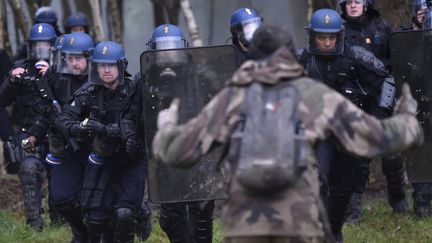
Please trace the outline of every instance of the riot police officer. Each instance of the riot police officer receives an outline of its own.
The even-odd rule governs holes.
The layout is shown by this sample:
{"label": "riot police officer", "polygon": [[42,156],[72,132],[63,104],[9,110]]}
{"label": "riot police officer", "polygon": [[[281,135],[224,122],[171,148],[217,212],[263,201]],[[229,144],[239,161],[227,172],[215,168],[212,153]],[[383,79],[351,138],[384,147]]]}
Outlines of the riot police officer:
{"label": "riot police officer", "polygon": [[[431,217],[432,215],[431,200],[432,202],[432,183],[426,180],[421,182],[413,180],[413,176],[408,173],[408,179],[410,179],[412,183],[413,189],[413,206],[414,212],[417,217],[422,218]],[[413,23],[412,28],[413,30],[430,29],[432,26],[432,15],[431,6],[427,4],[427,1],[423,0],[414,0],[413,3]],[[416,163],[422,163],[422,161],[415,161],[408,161],[416,168]],[[425,63],[429,63],[428,53],[426,53],[423,58],[427,60]],[[428,69],[428,65],[425,67],[419,67],[422,69]],[[427,38],[422,41],[424,42],[426,41],[425,45],[427,45]],[[423,169],[420,165],[418,171]],[[428,132],[429,128],[423,128]],[[424,119],[420,113],[420,117]],[[427,148],[423,150],[427,150]]]}
{"label": "riot police officer", "polygon": [[[127,64],[123,49],[118,43],[107,41],[100,43],[96,46],[90,59],[89,82],[80,88],[75,94],[73,100],[73,106],[65,107],[59,119],[65,131],[76,131],[74,136],[85,134],[82,138],[91,146],[93,152],[89,154],[84,176],[80,202],[85,213],[85,222],[88,228],[91,240],[97,242],[104,236],[108,239],[112,236],[114,242],[133,242],[138,212],[140,209],[144,194],[145,176],[145,163],[141,160],[134,160],[125,157],[125,152],[118,123],[122,111],[129,102],[130,95],[134,89],[134,84],[126,70]],[[113,220],[112,225],[113,231],[108,230],[111,223],[111,216]]]}
{"label": "riot police officer", "polygon": [[[34,19],[35,24],[42,23],[50,24],[54,29],[57,36],[61,36],[62,34],[57,24],[57,20],[58,20],[56,12],[54,11],[49,7],[44,6],[46,7],[42,7],[38,8],[35,14]],[[23,45],[20,45],[16,54],[13,58],[14,61],[18,63],[22,61],[26,58],[26,47],[23,43]]]}
{"label": "riot police officer", "polygon": [[9,143],[9,153],[11,157],[19,167],[19,174],[21,185],[22,185],[26,219],[28,224],[36,229],[42,229],[42,219],[40,214],[42,195],[41,187],[46,175],[45,169],[40,159],[44,156],[45,144],[45,136],[46,128],[45,118],[35,113],[31,104],[34,97],[34,83],[41,78],[48,67],[48,62],[50,51],[56,37],[55,32],[51,25],[43,23],[34,25],[31,29],[27,43],[27,58],[23,64],[12,69],[0,88],[1,106],[7,106],[14,102],[13,112],[14,116],[19,118],[20,131],[16,135]]}
{"label": "riot police officer", "polygon": [[[344,95],[357,105],[368,111],[375,109],[379,101],[382,83],[388,76],[383,64],[371,53],[360,47],[350,47],[345,44],[344,37],[344,29],[340,15],[336,11],[329,9],[320,9],[313,14],[310,25],[308,26],[309,42],[307,49],[300,54],[300,63],[304,65],[311,77],[323,80],[324,83],[338,91]],[[365,163],[362,158],[354,158],[330,145],[324,142],[317,147],[317,155],[321,168],[321,172],[328,175],[329,193],[328,204],[327,208],[332,231],[337,240],[342,241],[342,227],[352,194],[356,171],[360,165]],[[387,106],[381,109],[388,109]]]}
{"label": "riot police officer", "polygon": [[81,12],[77,12],[68,17],[65,23],[65,28],[67,33],[78,32],[82,32],[89,33],[89,25],[87,16],[83,13]]}
{"label": "riot police officer", "polygon": [[237,53],[237,65],[239,66],[248,58],[247,54],[250,42],[256,29],[262,24],[263,19],[257,14],[255,10],[248,8],[242,8],[237,10],[232,14],[230,22],[230,29],[232,37],[232,44],[236,47]]}
{"label": "riot police officer", "polygon": [[[171,242],[212,242],[213,216],[214,200],[199,202],[187,202],[161,203],[161,207],[159,223]],[[158,83],[159,87],[145,87],[153,90],[156,89],[163,93],[170,92],[166,90],[167,86],[184,79],[184,75],[187,75],[189,57],[183,52],[166,52],[164,53],[155,53],[156,65],[150,69],[149,73],[142,73],[143,79],[159,79],[153,83]],[[127,151],[132,154],[136,154],[137,150],[137,144],[143,144],[144,136],[152,136],[149,134],[142,134],[144,128],[140,126],[144,121],[142,114],[144,110],[143,104],[147,104],[141,92],[144,90],[139,81],[137,91],[132,98],[132,102],[122,119],[122,129],[127,142],[126,147]],[[174,25],[169,24],[165,24],[158,27],[153,31],[151,39],[147,42],[148,50],[165,50],[181,48],[187,48],[188,44],[180,28]],[[166,103],[167,101],[161,98],[157,103]],[[185,86],[177,89],[183,89],[194,88]],[[196,110],[191,109],[187,111],[191,113]],[[155,122],[146,120],[145,123]],[[155,132],[145,130],[149,133]]]}
{"label": "riot police officer", "polygon": [[[47,155],[46,161],[51,164],[60,164],[65,145],[74,146],[74,144],[68,144],[58,129],[54,126],[54,122],[57,118],[58,114],[61,110],[63,105],[67,103],[75,91],[87,81],[87,75],[88,65],[86,59],[91,52],[94,46],[92,38],[84,33],[78,32],[62,36],[60,46],[56,46],[54,51],[51,69],[44,78],[38,81],[37,85],[40,95],[36,97],[33,103],[33,107],[41,114],[48,119],[50,124],[49,139],[49,145],[50,151]],[[66,139],[69,143],[73,143],[70,139]]]}
{"label": "riot police officer", "polygon": [[[392,30],[388,22],[381,17],[379,12],[375,9],[373,0],[341,0],[339,3],[342,13],[342,18],[346,20],[344,24],[345,30],[345,39],[348,45],[355,46],[361,46],[374,54],[377,58],[381,60],[389,71],[391,71],[389,40]],[[404,184],[404,172],[403,159],[400,154],[382,158],[382,168],[387,180],[388,200],[394,212],[401,213],[407,212],[408,207],[403,186]],[[361,195],[367,182],[369,174],[369,164],[362,164],[359,168],[355,185],[354,192],[347,222],[355,223],[359,221],[361,217]],[[380,118],[385,118],[389,116],[391,112],[382,112],[376,115]]]}

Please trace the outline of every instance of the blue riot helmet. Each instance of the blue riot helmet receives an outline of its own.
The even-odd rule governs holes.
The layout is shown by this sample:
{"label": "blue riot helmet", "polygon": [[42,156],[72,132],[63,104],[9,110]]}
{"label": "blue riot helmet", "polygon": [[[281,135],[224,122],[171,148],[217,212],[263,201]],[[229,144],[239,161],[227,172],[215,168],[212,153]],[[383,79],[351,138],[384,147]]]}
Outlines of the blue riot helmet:
{"label": "blue riot helmet", "polygon": [[35,23],[48,23],[54,26],[57,22],[57,15],[50,7],[44,6],[46,7],[41,7],[36,11],[35,16]]}
{"label": "blue riot helmet", "polygon": [[67,18],[66,22],[65,23],[66,32],[68,33],[75,32],[84,32],[88,33],[88,29],[89,25],[87,16],[83,13],[82,12],[78,12],[74,14],[73,14]]}
{"label": "blue riot helmet", "polygon": [[262,23],[262,19],[253,9],[247,8],[242,8],[237,10],[232,14],[230,24],[230,28],[232,35],[234,41],[240,41],[246,48],[252,39],[253,35],[256,30]]}
{"label": "blue riot helmet", "polygon": [[44,23],[40,23],[35,25],[31,28],[27,43],[27,60],[49,60],[50,56],[51,47],[53,46],[56,36],[54,28],[49,24]]}
{"label": "blue riot helmet", "polygon": [[157,50],[170,49],[185,48],[189,46],[184,36],[182,30],[178,26],[170,24],[166,24],[158,26],[153,32],[151,38],[147,44],[147,50]]}
{"label": "blue riot helmet", "polygon": [[60,73],[76,75],[86,75],[88,68],[88,63],[87,59],[94,47],[94,43],[92,38],[88,34],[81,32],[77,32],[65,35],[60,49],[59,57],[57,60],[57,72]]}
{"label": "blue riot helmet", "polygon": [[90,59],[90,69],[89,82],[100,85],[104,85],[109,87],[117,82],[122,84],[125,75],[128,62],[127,61],[124,50],[121,45],[115,42],[109,41],[103,41],[96,45]]}
{"label": "blue riot helmet", "polygon": [[177,51],[175,50],[171,51],[167,51],[171,49],[176,49],[187,48],[189,45],[185,38],[181,29],[177,26],[169,24],[159,25],[152,33],[152,38],[148,41],[147,45],[148,50],[168,50],[166,51],[160,51],[155,54],[155,58],[154,63],[160,65],[175,65],[183,63],[188,63],[188,59],[187,55],[185,51]]}
{"label": "blue riot helmet", "polygon": [[[309,43],[307,47],[307,51],[312,54],[319,55],[339,55],[343,53],[344,49],[344,29],[341,17],[338,12],[332,9],[321,9],[314,12],[312,16],[310,24],[306,28],[308,32],[309,36]],[[323,47],[323,41],[328,41]]]}

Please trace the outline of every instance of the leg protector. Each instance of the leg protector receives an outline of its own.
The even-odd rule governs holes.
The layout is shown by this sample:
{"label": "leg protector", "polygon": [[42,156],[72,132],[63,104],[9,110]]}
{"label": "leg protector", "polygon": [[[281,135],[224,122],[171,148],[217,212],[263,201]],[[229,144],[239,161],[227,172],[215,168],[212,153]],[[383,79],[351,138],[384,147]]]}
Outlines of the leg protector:
{"label": "leg protector", "polygon": [[431,209],[432,189],[432,184],[430,183],[413,183],[414,193],[413,191],[414,209],[415,215],[421,218],[428,217],[432,215]]}
{"label": "leg protector", "polygon": [[165,204],[161,204],[161,209],[160,214],[159,223],[162,229],[167,235],[171,243],[195,243],[192,230],[188,218],[187,211],[185,203],[167,203]]}
{"label": "leg protector", "polygon": [[135,212],[131,209],[130,208],[120,207],[122,208],[117,208],[114,213],[114,242],[117,243],[123,242],[128,243],[133,243],[134,241],[134,236],[136,224],[136,216]]}
{"label": "leg protector", "polygon": [[30,156],[32,157],[26,157],[21,163],[19,173],[19,177],[21,184],[23,196],[24,204],[24,211],[27,222],[28,225],[37,230],[42,230],[42,224],[41,211],[42,193],[41,188],[43,177],[43,167],[41,162],[38,158]]}
{"label": "leg protector", "polygon": [[362,194],[360,193],[353,193],[352,197],[351,195],[351,200],[349,210],[348,208],[347,214],[346,223],[354,224],[360,222],[362,214]]}
{"label": "leg protector", "polygon": [[346,216],[347,210],[350,204],[352,192],[352,188],[330,187],[330,195],[328,205],[328,216],[332,232],[335,237],[339,234],[342,234],[342,229],[344,221]]}
{"label": "leg protector", "polygon": [[189,216],[195,238],[197,243],[211,243],[213,235],[212,233],[213,227],[213,212],[215,203],[212,199],[211,201],[198,202],[190,203],[189,206]]}
{"label": "leg protector", "polygon": [[87,226],[89,234],[89,242],[92,243],[99,243],[101,240],[104,233],[105,232],[108,225],[108,221],[107,220],[91,219],[87,217],[86,217],[85,221],[85,225]]}
{"label": "leg protector", "polygon": [[[54,203],[53,201],[53,204],[57,210],[60,215],[68,222],[71,227],[74,237],[74,239],[78,238],[82,240],[87,240],[88,238],[88,233],[87,228],[83,221],[84,221],[83,213],[82,213],[81,209],[76,203],[72,202]],[[79,242],[85,242],[83,241],[76,241]]]}
{"label": "leg protector", "polygon": [[383,172],[386,177],[387,182],[388,198],[389,203],[395,212],[400,213],[404,213],[408,211],[408,206],[405,193],[404,186],[404,172],[403,159],[400,153],[389,157],[382,158],[382,166]]}

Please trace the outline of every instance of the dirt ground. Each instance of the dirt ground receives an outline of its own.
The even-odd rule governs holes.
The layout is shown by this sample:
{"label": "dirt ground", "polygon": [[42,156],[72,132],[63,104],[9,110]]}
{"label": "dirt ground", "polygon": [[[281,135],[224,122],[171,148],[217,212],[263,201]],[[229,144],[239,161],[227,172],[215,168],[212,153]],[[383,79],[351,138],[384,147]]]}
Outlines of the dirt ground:
{"label": "dirt ground", "polygon": [[3,175],[1,176],[0,177],[0,209],[13,209],[19,205],[21,201],[21,193],[18,176],[14,175]]}

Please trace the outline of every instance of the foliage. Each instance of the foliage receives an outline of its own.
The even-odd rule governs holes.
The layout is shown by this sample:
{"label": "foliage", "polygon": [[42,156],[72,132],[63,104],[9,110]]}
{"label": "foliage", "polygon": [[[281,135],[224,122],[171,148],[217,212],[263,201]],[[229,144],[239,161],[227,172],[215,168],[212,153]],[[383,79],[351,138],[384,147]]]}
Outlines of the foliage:
{"label": "foliage", "polygon": [[[351,226],[344,226],[345,242],[372,242],[376,243],[385,242],[432,242],[432,218],[420,220],[415,218],[412,213],[401,215],[393,214],[385,199],[382,198],[378,199],[367,199],[364,208],[364,219],[360,224]],[[40,234],[34,231],[25,225],[22,213],[14,213],[10,211],[2,211],[0,214],[0,243],[6,242],[27,243],[58,242],[70,242],[71,236],[70,231],[68,227],[53,227],[47,226]],[[158,224],[158,217],[153,217],[153,231],[151,237],[147,242],[153,242],[170,243],[164,233],[160,228]],[[223,242],[222,226],[220,218],[215,221],[214,234],[214,243]],[[48,222],[48,215],[44,215],[45,222]]]}

